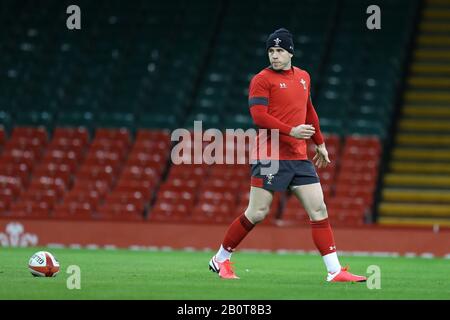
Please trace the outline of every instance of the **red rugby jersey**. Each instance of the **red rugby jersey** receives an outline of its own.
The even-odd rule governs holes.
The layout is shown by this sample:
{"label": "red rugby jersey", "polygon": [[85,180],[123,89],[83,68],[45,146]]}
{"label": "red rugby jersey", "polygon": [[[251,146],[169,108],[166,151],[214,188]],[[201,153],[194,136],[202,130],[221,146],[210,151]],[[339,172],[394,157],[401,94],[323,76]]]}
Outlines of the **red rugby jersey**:
{"label": "red rugby jersey", "polygon": [[[318,118],[310,98],[310,76],[306,71],[293,66],[290,70],[275,71],[270,68],[266,68],[252,78],[250,83],[249,92],[249,105],[251,114],[256,125],[261,128],[270,129],[280,129],[280,134],[279,155],[278,160],[303,160],[307,159],[306,140],[302,139],[297,139],[289,135],[292,128],[301,124],[309,124],[313,125],[315,129],[315,133],[312,137],[313,141],[318,145],[324,142],[320,130]],[[262,150],[258,157],[254,148],[251,159],[261,159],[265,158],[276,159],[273,155],[269,157],[265,157],[266,151],[270,156],[270,135],[267,141],[267,147],[268,151]],[[257,141],[261,144],[263,136],[258,134]]]}

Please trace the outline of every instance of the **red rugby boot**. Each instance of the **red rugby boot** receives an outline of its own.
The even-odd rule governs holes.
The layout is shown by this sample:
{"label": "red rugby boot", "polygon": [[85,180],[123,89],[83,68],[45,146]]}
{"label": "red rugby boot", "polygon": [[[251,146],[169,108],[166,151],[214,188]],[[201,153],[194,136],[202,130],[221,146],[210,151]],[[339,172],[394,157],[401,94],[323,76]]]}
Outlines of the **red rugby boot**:
{"label": "red rugby boot", "polygon": [[328,273],[327,277],[327,281],[330,282],[364,282],[368,279],[367,278],[363,276],[355,275],[347,271],[349,267],[341,268],[342,269],[338,272],[332,273]]}
{"label": "red rugby boot", "polygon": [[209,269],[214,272],[218,273],[220,278],[227,279],[240,279],[235,274],[233,269],[232,264],[228,259],[223,262],[218,262],[214,256],[210,261],[209,264]]}

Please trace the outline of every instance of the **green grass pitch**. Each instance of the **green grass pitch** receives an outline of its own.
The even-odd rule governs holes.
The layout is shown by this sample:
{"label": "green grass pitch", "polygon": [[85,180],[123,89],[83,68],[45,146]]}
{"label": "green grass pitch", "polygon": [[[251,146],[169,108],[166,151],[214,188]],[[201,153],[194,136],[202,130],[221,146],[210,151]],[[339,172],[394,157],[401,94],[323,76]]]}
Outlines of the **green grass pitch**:
{"label": "green grass pitch", "polygon": [[[450,299],[450,284],[448,274],[449,260],[440,258],[430,259],[417,258],[367,257],[343,256],[339,259],[343,265],[350,264],[350,272],[366,275],[368,265],[378,265],[381,271],[381,289],[368,289],[365,283],[328,283],[324,281],[326,274],[320,255],[310,255],[238,252],[232,257],[240,280],[223,280],[208,270],[208,262],[213,252],[160,251],[104,250],[25,248],[1,248],[0,253],[0,299],[103,299],[206,300],[239,300],[268,299],[272,300],[339,299]],[[31,275],[27,267],[28,260],[33,253],[42,249],[52,252],[61,263],[60,273],[54,278],[38,278]],[[66,273],[69,265],[78,265],[81,270],[81,289],[68,290],[66,283],[70,274]]]}

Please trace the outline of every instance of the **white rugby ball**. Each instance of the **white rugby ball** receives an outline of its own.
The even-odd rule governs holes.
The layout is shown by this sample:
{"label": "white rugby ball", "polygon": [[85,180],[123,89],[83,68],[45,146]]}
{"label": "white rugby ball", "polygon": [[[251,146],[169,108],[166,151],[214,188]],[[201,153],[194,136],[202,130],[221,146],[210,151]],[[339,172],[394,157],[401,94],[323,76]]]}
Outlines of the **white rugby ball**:
{"label": "white rugby ball", "polygon": [[60,265],[58,261],[50,252],[44,251],[40,251],[33,254],[29,260],[28,267],[30,271],[33,276],[42,277],[53,277],[57,275],[60,269]]}

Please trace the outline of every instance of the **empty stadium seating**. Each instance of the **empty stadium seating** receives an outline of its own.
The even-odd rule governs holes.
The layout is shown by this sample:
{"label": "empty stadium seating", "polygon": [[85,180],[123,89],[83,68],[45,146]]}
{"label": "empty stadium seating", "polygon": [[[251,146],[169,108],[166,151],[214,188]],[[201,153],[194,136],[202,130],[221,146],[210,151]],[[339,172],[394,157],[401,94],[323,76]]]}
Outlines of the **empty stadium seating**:
{"label": "empty stadium seating", "polygon": [[[374,202],[374,195],[379,173],[379,164],[381,152],[381,143],[378,137],[372,136],[347,136],[342,142],[337,135],[325,136],[327,148],[330,153],[332,164],[326,168],[317,170],[319,175],[327,208],[331,223],[335,226],[359,226],[371,222]],[[308,215],[294,195],[287,194],[279,220],[277,225],[303,225],[309,221]],[[314,145],[309,143],[308,148],[309,159],[312,159],[314,154]],[[370,155],[370,159],[366,158],[365,154]]]}
{"label": "empty stadium seating", "polygon": [[378,223],[387,226],[397,226],[450,227],[450,203],[448,199],[450,188],[450,151],[449,131],[450,127],[450,102],[448,77],[449,73],[450,49],[448,38],[450,21],[450,2],[427,0],[422,2],[422,8],[413,47],[411,51],[411,61],[405,82],[405,89],[403,93],[401,110],[390,155],[390,161],[382,182],[381,200],[378,209]]}
{"label": "empty stadium seating", "polygon": [[[311,96],[318,114],[332,163],[318,172],[332,224],[358,226],[372,221],[372,209],[379,176],[380,160],[390,128],[413,25],[413,18],[419,1],[397,0],[386,1],[383,6],[383,29],[372,32],[365,28],[367,1],[353,0],[316,1],[272,0],[265,2],[250,0],[193,1],[169,0],[154,5],[148,1],[138,0],[127,3],[119,0],[82,2],[84,31],[69,32],[64,28],[66,16],[63,2],[50,6],[39,6],[31,16],[15,1],[7,0],[0,5],[0,24],[4,31],[0,35],[0,88],[0,215],[9,217],[163,222],[228,223],[245,210],[249,202],[249,164],[177,165],[171,155],[170,131],[179,127],[191,129],[195,120],[202,120],[202,128],[254,128],[247,105],[248,85],[253,75],[268,65],[264,40],[275,28],[286,27],[294,34],[295,51],[294,64],[308,71],[312,78]],[[266,224],[295,225],[307,223],[308,216],[297,200],[290,193],[276,193]],[[273,7],[287,7],[293,16],[273,14]],[[403,126],[414,129],[421,124],[406,121]],[[308,144],[308,158],[314,157],[314,145]],[[445,124],[435,123],[439,130],[447,130]],[[397,175],[385,177],[399,182]]]}
{"label": "empty stadium seating", "polygon": [[[171,145],[169,133],[163,130],[140,129],[133,140],[128,129],[97,129],[91,137],[85,128],[56,128],[50,138],[44,128],[16,127],[10,138],[4,138],[5,151],[0,158],[6,155],[11,158],[11,150],[21,150],[15,162],[11,163],[7,159],[2,169],[0,202],[1,215],[12,217],[70,219],[96,219],[126,221],[143,221],[209,223],[229,223],[247,208],[249,197],[250,166],[221,164],[173,165],[170,159]],[[335,225],[360,225],[369,220],[378,170],[378,161],[381,151],[380,141],[374,137],[350,136],[343,140],[336,135],[325,135],[332,162],[330,166],[318,171],[331,219]],[[308,220],[307,214],[293,195],[276,192],[268,218],[263,223],[283,226],[305,224]],[[314,154],[314,144],[308,144],[308,154],[311,159]],[[27,152],[31,153],[29,158],[21,156]],[[38,139],[39,143],[31,143],[32,139]]]}

